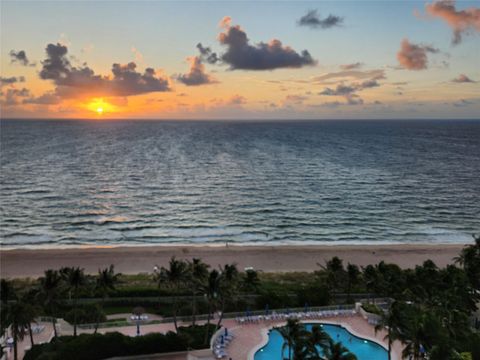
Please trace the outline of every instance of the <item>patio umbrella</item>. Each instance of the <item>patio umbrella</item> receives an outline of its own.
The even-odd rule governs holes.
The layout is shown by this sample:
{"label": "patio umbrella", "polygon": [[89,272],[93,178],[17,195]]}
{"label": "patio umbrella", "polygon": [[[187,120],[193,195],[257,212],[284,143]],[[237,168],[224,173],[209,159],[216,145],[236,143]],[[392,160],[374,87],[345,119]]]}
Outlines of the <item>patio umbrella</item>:
{"label": "patio umbrella", "polygon": [[224,337],[222,334],[220,337],[220,341],[223,346],[224,344]]}
{"label": "patio umbrella", "polygon": [[225,328],[224,335],[227,336],[228,336],[228,328]]}

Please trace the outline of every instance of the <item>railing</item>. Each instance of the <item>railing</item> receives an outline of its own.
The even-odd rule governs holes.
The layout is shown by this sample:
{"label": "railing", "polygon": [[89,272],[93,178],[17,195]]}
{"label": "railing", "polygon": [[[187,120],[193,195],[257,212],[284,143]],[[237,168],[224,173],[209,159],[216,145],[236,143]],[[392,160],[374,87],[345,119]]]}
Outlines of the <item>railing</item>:
{"label": "railing", "polygon": [[[308,307],[307,312],[320,311],[351,310],[355,309],[355,305],[351,304],[346,305],[332,305],[328,306]],[[268,313],[276,312],[277,313],[284,313],[305,312],[305,307],[300,307],[296,308],[269,309]],[[247,312],[245,310],[240,312],[229,312],[223,314],[223,319],[232,319],[246,316]],[[173,317],[168,317],[161,319],[141,322],[142,325],[147,325],[167,323],[173,322]],[[177,316],[177,322],[191,322],[194,318],[191,316]],[[266,315],[266,310],[256,310],[254,311],[248,311],[248,316]],[[101,328],[115,327],[119,325],[113,322],[112,322],[99,323],[98,327]],[[78,327],[82,329],[91,329],[95,328],[96,324],[79,324]],[[197,321],[207,320],[209,314],[202,314],[195,317]],[[136,326],[136,322],[127,322],[124,326]],[[214,322],[214,316],[211,315],[210,319]]]}

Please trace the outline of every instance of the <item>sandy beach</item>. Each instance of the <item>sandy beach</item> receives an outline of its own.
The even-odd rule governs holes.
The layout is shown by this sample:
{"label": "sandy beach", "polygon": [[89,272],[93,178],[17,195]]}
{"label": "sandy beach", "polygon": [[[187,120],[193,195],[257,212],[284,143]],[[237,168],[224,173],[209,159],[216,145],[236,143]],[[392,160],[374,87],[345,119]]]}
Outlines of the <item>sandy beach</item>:
{"label": "sandy beach", "polygon": [[214,267],[228,263],[236,263],[240,268],[251,267],[264,272],[295,271],[311,271],[318,268],[318,263],[322,264],[333,256],[337,256],[343,259],[345,264],[349,262],[362,266],[377,263],[382,260],[397,264],[404,268],[413,267],[428,259],[432,260],[440,267],[452,262],[464,245],[453,244],[421,245],[405,245],[387,245],[373,246],[369,245],[349,246],[227,246],[217,247],[205,246],[160,246],[138,247],[98,248],[6,250],[0,250],[0,269],[2,278],[29,277],[39,277],[46,269],[67,266],[78,266],[84,268],[87,273],[96,273],[98,269],[114,264],[118,272],[131,274],[152,272],[154,265],[165,266],[172,256],[183,259],[200,258]]}

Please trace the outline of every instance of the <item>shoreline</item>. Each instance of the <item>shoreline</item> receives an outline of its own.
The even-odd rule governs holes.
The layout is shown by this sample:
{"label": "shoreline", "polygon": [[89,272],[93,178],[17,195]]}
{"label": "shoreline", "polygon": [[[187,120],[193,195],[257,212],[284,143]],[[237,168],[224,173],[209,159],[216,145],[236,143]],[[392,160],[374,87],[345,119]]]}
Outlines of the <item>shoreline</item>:
{"label": "shoreline", "polygon": [[64,266],[78,266],[85,269],[86,273],[97,273],[98,269],[114,264],[117,272],[128,274],[151,273],[154,266],[166,266],[172,256],[182,259],[200,258],[213,268],[229,263],[236,263],[240,271],[249,266],[259,271],[270,272],[312,271],[319,268],[318,263],[322,264],[334,256],[340,257],[345,265],[349,263],[364,266],[382,261],[396,264],[403,268],[410,268],[420,264],[429,259],[434,261],[440,268],[453,263],[453,259],[466,244],[402,244],[360,245],[259,245],[253,246],[228,244],[211,246],[202,244],[193,245],[160,245],[138,246],[65,248],[59,249],[14,249],[10,250],[0,249],[0,274],[2,278],[39,277],[48,269],[57,269]]}

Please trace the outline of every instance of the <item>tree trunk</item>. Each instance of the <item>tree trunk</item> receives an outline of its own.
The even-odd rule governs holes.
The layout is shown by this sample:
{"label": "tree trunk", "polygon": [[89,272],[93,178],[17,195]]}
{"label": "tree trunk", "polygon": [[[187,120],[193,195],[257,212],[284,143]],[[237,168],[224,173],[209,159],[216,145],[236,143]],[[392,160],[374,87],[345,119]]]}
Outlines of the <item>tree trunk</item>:
{"label": "tree trunk", "polygon": [[28,328],[31,344],[32,349],[34,345],[33,334],[31,324],[30,322],[28,325]]}
{"label": "tree trunk", "polygon": [[14,351],[14,360],[18,360],[18,349],[17,345],[18,339],[18,335],[17,331],[18,327],[16,323],[13,323],[12,326],[12,334],[14,342],[13,341]]}
{"label": "tree trunk", "polygon": [[[94,330],[94,334],[96,334],[98,329],[100,320],[100,316],[97,316],[96,324],[95,325]],[[105,297],[106,296],[104,293],[102,297],[101,308],[103,312],[104,307],[105,299]]]}
{"label": "tree trunk", "polygon": [[77,335],[77,295],[75,290],[74,295],[74,328],[74,332],[73,336],[76,337]]}
{"label": "tree trunk", "polygon": [[209,300],[208,302],[208,307],[207,322],[206,331],[205,340],[205,344],[208,344],[209,332],[210,319],[211,313],[211,305]]}
{"label": "tree trunk", "polygon": [[225,298],[222,299],[221,311],[220,316],[218,322],[216,326],[216,330],[218,330],[218,328],[220,328],[222,320],[223,320],[225,305]]}
{"label": "tree trunk", "polygon": [[52,324],[54,332],[54,338],[57,338],[56,320],[56,319],[53,315],[52,317]]}
{"label": "tree trunk", "polygon": [[392,342],[389,337],[388,344],[388,360],[391,360],[391,348]]}
{"label": "tree trunk", "polygon": [[174,300],[173,309],[173,317],[174,325],[176,333],[178,333],[177,316],[177,299],[175,296]]}

